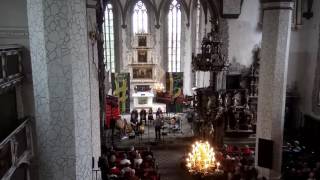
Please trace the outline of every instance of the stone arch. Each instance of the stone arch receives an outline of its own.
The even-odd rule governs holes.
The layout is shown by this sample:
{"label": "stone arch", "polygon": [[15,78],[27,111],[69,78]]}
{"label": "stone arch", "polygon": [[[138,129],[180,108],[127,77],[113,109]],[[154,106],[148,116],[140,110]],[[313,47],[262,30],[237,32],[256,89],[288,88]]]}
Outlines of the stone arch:
{"label": "stone arch", "polygon": [[[127,27],[126,22],[127,17],[129,13],[131,14],[135,5],[138,1],[141,1],[139,0],[130,0],[132,1],[127,1],[127,2],[124,7],[123,12],[124,12],[123,15],[123,28],[125,28]],[[147,9],[147,13],[149,17],[152,17],[153,14],[155,18],[156,17],[156,13],[157,11],[155,5],[149,0],[141,0],[145,5]],[[150,14],[153,13],[152,15]]]}
{"label": "stone arch", "polygon": [[207,6],[210,14],[212,18],[213,18],[217,19],[220,24],[220,17],[219,4],[214,0],[210,1],[210,0],[200,0],[200,2],[203,1],[201,2],[205,3],[209,5]]}
{"label": "stone arch", "polygon": [[[165,0],[160,3],[158,14],[159,12],[159,21],[165,19],[165,18],[169,11],[169,7],[172,1],[173,0]],[[186,16],[187,20],[187,22],[186,26],[189,27],[190,23],[190,9],[187,4],[184,0],[177,0],[181,5],[182,9],[181,7],[181,12],[184,12]],[[160,26],[158,22],[159,27],[156,28],[160,28]]]}
{"label": "stone arch", "polygon": [[[121,17],[122,17],[122,21],[123,22],[123,19],[124,13],[123,8],[119,0],[109,0],[111,1],[107,1],[107,3],[105,5],[109,3],[110,3],[112,4],[114,9],[113,8],[113,13],[117,15],[120,15],[121,16],[119,19],[121,19]],[[122,23],[122,25],[124,24]]]}
{"label": "stone arch", "polygon": [[110,3],[112,5],[113,9],[112,11],[114,16],[113,17],[114,38],[114,43],[115,67],[115,71],[118,72],[120,71],[120,67],[121,65],[119,59],[121,59],[122,46],[120,44],[122,37],[122,36],[119,30],[120,30],[123,25],[121,22],[122,21],[123,13],[123,8],[119,0],[109,0],[104,3],[104,7],[105,6]]}
{"label": "stone arch", "polygon": [[[207,18],[211,17],[218,20],[220,23],[220,15],[219,6],[217,2],[216,1],[204,0],[200,0],[201,7],[202,7],[204,11],[207,16]],[[193,10],[196,4],[197,0],[192,0],[190,10],[191,15],[193,14]]]}

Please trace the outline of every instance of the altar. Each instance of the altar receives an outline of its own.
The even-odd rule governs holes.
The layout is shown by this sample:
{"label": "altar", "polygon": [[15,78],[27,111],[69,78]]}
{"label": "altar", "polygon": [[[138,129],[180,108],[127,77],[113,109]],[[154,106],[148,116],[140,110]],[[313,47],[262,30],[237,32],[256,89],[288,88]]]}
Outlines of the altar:
{"label": "altar", "polygon": [[153,106],[153,100],[154,94],[151,92],[137,92],[132,94],[133,102],[133,107],[137,109],[145,109],[152,108]]}

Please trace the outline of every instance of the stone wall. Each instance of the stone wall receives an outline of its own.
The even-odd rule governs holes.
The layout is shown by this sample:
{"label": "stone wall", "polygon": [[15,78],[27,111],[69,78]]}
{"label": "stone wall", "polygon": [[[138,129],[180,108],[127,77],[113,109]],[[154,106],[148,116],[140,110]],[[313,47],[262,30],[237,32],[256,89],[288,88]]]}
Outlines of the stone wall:
{"label": "stone wall", "polygon": [[[319,106],[316,106],[316,99],[319,98],[316,91],[319,91],[319,79],[320,73],[316,71],[317,64],[319,65],[320,58],[319,53],[320,52],[319,48],[320,10],[320,1],[314,1],[313,5],[313,9],[314,16],[308,20],[304,18],[302,20],[302,25],[297,29],[292,30],[291,36],[290,51],[289,56],[288,79],[288,86],[293,88],[296,87],[298,91],[300,97],[299,102],[300,106],[300,110],[303,114],[307,114],[313,116],[320,117]],[[303,12],[305,12],[307,8],[305,7],[306,2],[303,7]]]}
{"label": "stone wall", "polygon": [[242,65],[249,67],[251,64],[253,59],[252,56],[252,51],[254,46],[261,43],[262,33],[260,25],[260,13],[261,15],[260,1],[256,0],[244,0],[242,6],[241,14],[238,19],[229,19],[227,20],[229,27],[229,61],[231,62],[234,60]]}
{"label": "stone wall", "polygon": [[[96,169],[98,166],[98,159],[101,154],[101,150],[100,127],[100,115],[99,90],[98,67],[98,60],[97,43],[95,39],[91,39],[88,35],[88,53],[89,69],[90,78],[89,76],[90,95],[89,99],[90,103],[90,106],[91,134],[92,158],[93,156],[95,160],[94,165]],[[94,25],[96,21],[96,9],[91,7],[96,7],[96,1],[92,0],[87,0],[87,30],[89,35],[90,32],[94,32],[96,27]]]}
{"label": "stone wall", "polygon": [[34,105],[32,81],[31,64],[30,60],[29,47],[28,27],[27,14],[26,1],[16,0],[5,0],[0,2],[0,44],[18,44],[24,46],[25,48],[23,60],[23,71],[24,75],[23,84],[17,87],[16,91],[18,110],[18,116],[19,118],[30,115],[34,115]]}

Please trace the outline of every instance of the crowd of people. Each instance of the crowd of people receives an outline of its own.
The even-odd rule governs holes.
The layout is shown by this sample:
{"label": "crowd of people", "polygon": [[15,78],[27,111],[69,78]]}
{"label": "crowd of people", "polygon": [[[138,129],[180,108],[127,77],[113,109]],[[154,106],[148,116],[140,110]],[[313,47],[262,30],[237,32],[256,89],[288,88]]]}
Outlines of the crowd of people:
{"label": "crowd of people", "polygon": [[166,132],[177,132],[180,130],[181,126],[181,118],[179,117],[174,116],[169,118],[164,116],[164,114],[161,109],[162,108],[158,108],[155,114],[155,118],[154,119],[154,114],[152,109],[151,107],[148,111],[148,113],[145,109],[141,109],[139,113],[136,109],[132,110],[129,121],[126,120],[128,119],[122,118],[124,119],[119,118],[118,120],[112,120],[111,123],[111,132],[112,140],[115,134],[115,129],[119,129],[121,139],[140,137],[143,133],[144,134],[146,124],[149,128],[153,126],[155,131],[155,140],[160,142],[162,134]]}
{"label": "crowd of people", "polygon": [[136,136],[137,135],[144,133],[142,132],[141,131],[142,127],[147,124],[147,119],[149,125],[153,124],[155,129],[156,139],[156,140],[160,140],[161,135],[160,133],[163,122],[163,113],[160,107],[157,111],[156,113],[156,117],[154,120],[153,115],[153,111],[151,107],[148,111],[148,114],[145,109],[140,110],[140,122],[138,119],[138,112],[137,110],[133,110],[131,113],[130,124],[133,128]]}
{"label": "crowd of people", "polygon": [[313,148],[307,147],[301,144],[299,141],[295,140],[296,141],[284,143],[286,144],[285,145],[283,149],[283,179],[286,180],[319,180],[320,178],[320,156],[319,151]]}
{"label": "crowd of people", "polygon": [[149,148],[140,150],[136,150],[133,145],[129,150],[115,150],[112,146],[108,149],[104,148],[102,153],[102,157],[100,157],[99,162],[99,166],[101,170],[102,178],[104,180],[110,179],[119,180],[159,180],[160,178],[159,173],[158,175],[157,167],[153,153]]}
{"label": "crowd of people", "polygon": [[225,145],[223,149],[219,154],[220,154],[220,159],[222,163],[224,170],[224,176],[229,180],[257,180],[258,178],[258,172],[254,165],[254,148],[251,148],[248,146],[241,147],[229,145]]}

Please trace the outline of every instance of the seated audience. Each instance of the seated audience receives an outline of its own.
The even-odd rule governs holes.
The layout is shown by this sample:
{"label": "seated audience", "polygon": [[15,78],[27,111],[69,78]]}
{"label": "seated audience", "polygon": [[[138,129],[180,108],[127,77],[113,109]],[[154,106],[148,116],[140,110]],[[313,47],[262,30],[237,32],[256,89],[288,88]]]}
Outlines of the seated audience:
{"label": "seated audience", "polygon": [[140,154],[138,153],[135,158],[134,161],[134,166],[135,168],[139,168],[143,161],[143,159],[142,159]]}
{"label": "seated audience", "polygon": [[107,179],[126,180],[159,180],[160,178],[153,158],[153,154],[149,147],[147,150],[141,150],[141,154],[133,146],[127,151],[122,151],[116,150],[115,152],[113,148],[108,149],[106,153],[111,154],[110,150],[114,151],[107,162],[108,163],[107,168],[108,166],[107,173]]}
{"label": "seated audience", "polygon": [[126,164],[124,167],[124,169],[123,167],[121,171],[122,175],[125,175],[127,173],[131,175],[134,175],[135,174],[135,170],[130,167],[130,164]]}
{"label": "seated audience", "polygon": [[142,158],[145,158],[150,155],[152,159],[153,157],[153,153],[150,148],[151,147],[147,147],[147,150],[142,152]]}
{"label": "seated audience", "polygon": [[120,162],[120,165],[131,165],[131,163],[129,159],[128,159],[126,154],[123,154],[123,158]]}

